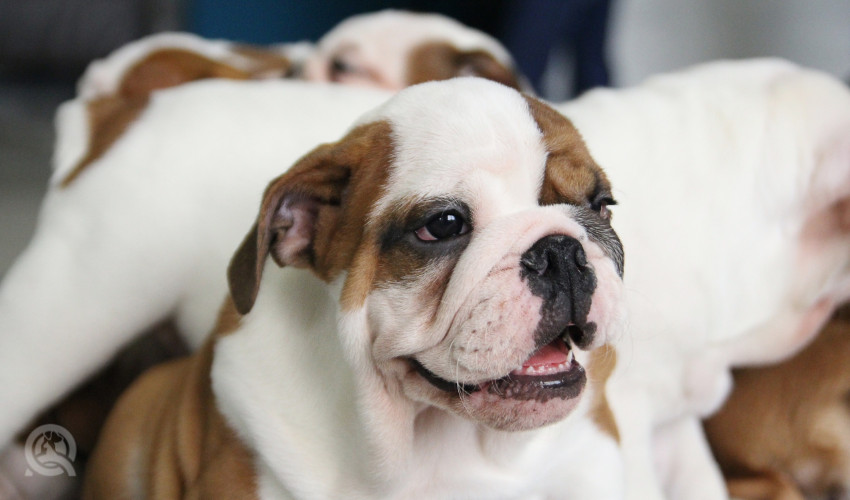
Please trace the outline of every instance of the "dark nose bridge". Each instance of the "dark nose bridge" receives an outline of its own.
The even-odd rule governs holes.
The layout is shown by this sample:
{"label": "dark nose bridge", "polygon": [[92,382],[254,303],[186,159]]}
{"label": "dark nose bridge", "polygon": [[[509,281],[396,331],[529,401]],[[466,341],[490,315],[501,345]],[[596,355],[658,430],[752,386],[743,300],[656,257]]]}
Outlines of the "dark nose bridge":
{"label": "dark nose bridge", "polygon": [[531,292],[540,297],[552,307],[559,309],[561,314],[567,315],[571,321],[583,322],[590,308],[590,300],[596,285],[595,273],[588,264],[587,257],[581,243],[571,236],[556,234],[546,236],[534,243],[520,258],[522,276],[527,282]]}

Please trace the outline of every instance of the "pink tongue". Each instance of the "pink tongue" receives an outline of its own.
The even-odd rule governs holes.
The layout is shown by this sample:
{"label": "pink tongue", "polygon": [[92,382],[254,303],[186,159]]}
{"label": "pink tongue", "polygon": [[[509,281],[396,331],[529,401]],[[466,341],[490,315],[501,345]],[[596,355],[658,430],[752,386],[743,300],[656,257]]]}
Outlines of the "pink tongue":
{"label": "pink tongue", "polygon": [[542,347],[527,360],[523,364],[524,367],[551,365],[557,365],[567,361],[566,346],[559,338],[558,340]]}

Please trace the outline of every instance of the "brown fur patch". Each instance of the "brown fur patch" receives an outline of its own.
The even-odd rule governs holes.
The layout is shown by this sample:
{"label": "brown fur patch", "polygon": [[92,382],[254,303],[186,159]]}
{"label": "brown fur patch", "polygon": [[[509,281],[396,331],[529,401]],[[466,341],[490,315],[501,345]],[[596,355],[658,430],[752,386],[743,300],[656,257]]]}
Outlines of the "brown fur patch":
{"label": "brown fur patch", "polygon": [[349,273],[343,292],[343,307],[354,307],[364,301],[373,281],[377,247],[377,236],[366,232],[375,230],[364,225],[373,204],[382,194],[389,172],[392,151],[391,128],[387,122],[374,122],[356,128],[338,142],[320,146],[301,159],[285,173],[270,183],[265,193],[257,221],[232,260],[228,271],[231,293],[238,311],[245,313],[251,309],[259,289],[260,279],[266,258],[288,228],[275,226],[275,217],[281,204],[287,199],[309,199],[315,201],[315,222],[311,228],[312,242],[293,259],[299,264],[309,268],[324,281],[330,282],[347,269]]}
{"label": "brown fur patch", "polygon": [[446,42],[431,42],[419,46],[411,51],[408,60],[407,84],[412,85],[428,81],[439,80],[444,80],[459,76],[476,76],[486,78],[516,89],[520,89],[520,85],[516,74],[512,68],[507,68],[490,54],[483,50],[463,51]]}
{"label": "brown fur patch", "polygon": [[220,309],[216,324],[211,335],[213,337],[219,337],[228,335],[238,330],[241,322],[242,316],[238,311],[232,298],[229,295],[224,301]]}
{"label": "brown fur patch", "polygon": [[289,59],[282,55],[264,48],[250,45],[239,45],[234,47],[233,51],[238,54],[248,59],[252,62],[250,69],[251,78],[261,78],[288,77],[292,76],[293,64]]}
{"label": "brown fur patch", "polygon": [[89,126],[89,144],[85,155],[62,181],[61,186],[66,188],[90,165],[102,156],[125,132],[130,124],[135,121],[147,105],[151,93],[157,90],[178,86],[193,81],[210,78],[221,78],[242,80],[251,78],[252,74],[193,52],[179,49],[162,49],[153,52],[127,70],[116,94],[95,99],[88,104]]}
{"label": "brown fur patch", "polygon": [[806,495],[821,496],[850,483],[850,477],[842,477],[850,467],[850,340],[850,326],[844,310],[838,314],[809,346],[793,358],[773,366],[736,370],[734,374],[735,387],[722,409],[705,424],[706,433],[715,455],[731,484],[783,484],[775,478],[794,477],[794,471],[804,465],[812,477],[811,484],[796,484]]}
{"label": "brown fur patch", "polygon": [[138,62],[125,73],[118,93],[120,97],[127,99],[147,98],[153,91],[177,86],[194,81],[212,78],[220,78],[242,80],[251,78],[250,73],[191,51],[179,49],[162,49],[153,52]]}
{"label": "brown fur patch", "polygon": [[603,432],[613,438],[616,442],[620,444],[620,434],[612,411],[608,402],[605,390],[605,386],[616,365],[617,355],[615,348],[609,345],[603,345],[592,352],[587,371],[590,383],[594,388],[591,404],[591,417]]}
{"label": "brown fur patch", "polygon": [[113,96],[96,99],[88,104],[89,132],[89,144],[85,155],[61,182],[61,187],[67,187],[90,165],[102,156],[124,133],[130,124],[135,121],[147,105],[147,99],[125,99]]}
{"label": "brown fur patch", "polygon": [[766,473],[757,477],[752,477],[731,479],[727,481],[727,488],[731,498],[746,500],[805,500],[804,496],[789,477],[782,475],[778,475],[771,473]]}
{"label": "brown fur patch", "polygon": [[151,498],[256,498],[256,475],[251,454],[239,440],[217,409],[210,383],[210,371],[213,357],[214,339],[210,338],[202,349],[190,357],[157,366],[145,374],[122,396],[107,422],[89,466],[85,481],[83,499],[124,498],[139,496]]}
{"label": "brown fur patch", "polygon": [[610,193],[611,186],[604,172],[596,163],[591,156],[579,132],[568,119],[550,107],[533,97],[525,96],[531,113],[543,135],[543,140],[548,152],[544,181],[541,189],[540,202],[543,205],[557,204],[566,202],[578,206],[587,206],[599,193]]}

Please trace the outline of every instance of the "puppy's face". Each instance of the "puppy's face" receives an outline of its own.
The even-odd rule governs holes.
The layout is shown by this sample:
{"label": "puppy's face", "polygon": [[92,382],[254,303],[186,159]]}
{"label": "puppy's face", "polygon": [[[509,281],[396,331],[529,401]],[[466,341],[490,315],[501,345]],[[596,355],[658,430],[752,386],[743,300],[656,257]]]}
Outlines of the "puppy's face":
{"label": "puppy's face", "polygon": [[376,13],[355,16],[341,23],[322,38],[304,65],[304,78],[314,81],[327,81],[395,90],[426,81],[447,79],[458,76],[480,76],[518,89],[519,81],[508,53],[497,41],[486,35],[440,15],[414,13],[388,10]]}
{"label": "puppy's face", "polygon": [[237,307],[245,314],[253,303],[266,250],[279,264],[308,266],[326,280],[342,283],[340,302],[345,324],[354,325],[345,335],[355,363],[365,363],[381,375],[389,392],[454,412],[501,429],[529,429],[561,419],[577,405],[586,381],[581,354],[608,341],[617,329],[621,313],[622,246],[609,223],[610,186],[602,170],[592,161],[578,133],[566,119],[541,103],[494,83],[474,78],[420,85],[402,92],[337,144],[322,146],[269,186],[257,226],[231,264],[231,287]]}

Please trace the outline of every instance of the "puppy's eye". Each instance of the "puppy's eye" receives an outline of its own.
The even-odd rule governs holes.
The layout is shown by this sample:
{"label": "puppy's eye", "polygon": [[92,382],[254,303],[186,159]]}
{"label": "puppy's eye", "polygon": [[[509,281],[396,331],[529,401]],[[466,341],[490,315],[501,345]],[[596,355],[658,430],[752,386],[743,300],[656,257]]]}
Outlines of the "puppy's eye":
{"label": "puppy's eye", "polygon": [[614,205],[618,202],[611,197],[606,195],[602,195],[597,197],[591,202],[590,206],[591,210],[597,212],[603,219],[608,220],[611,218],[611,213],[608,207]]}
{"label": "puppy's eye", "polygon": [[470,227],[461,214],[455,210],[450,210],[441,213],[431,218],[421,227],[415,231],[416,237],[421,241],[429,242],[442,240],[466,234],[470,231]]}
{"label": "puppy's eye", "polygon": [[331,61],[330,70],[331,78],[335,79],[346,74],[357,73],[354,67],[340,57],[336,56]]}

